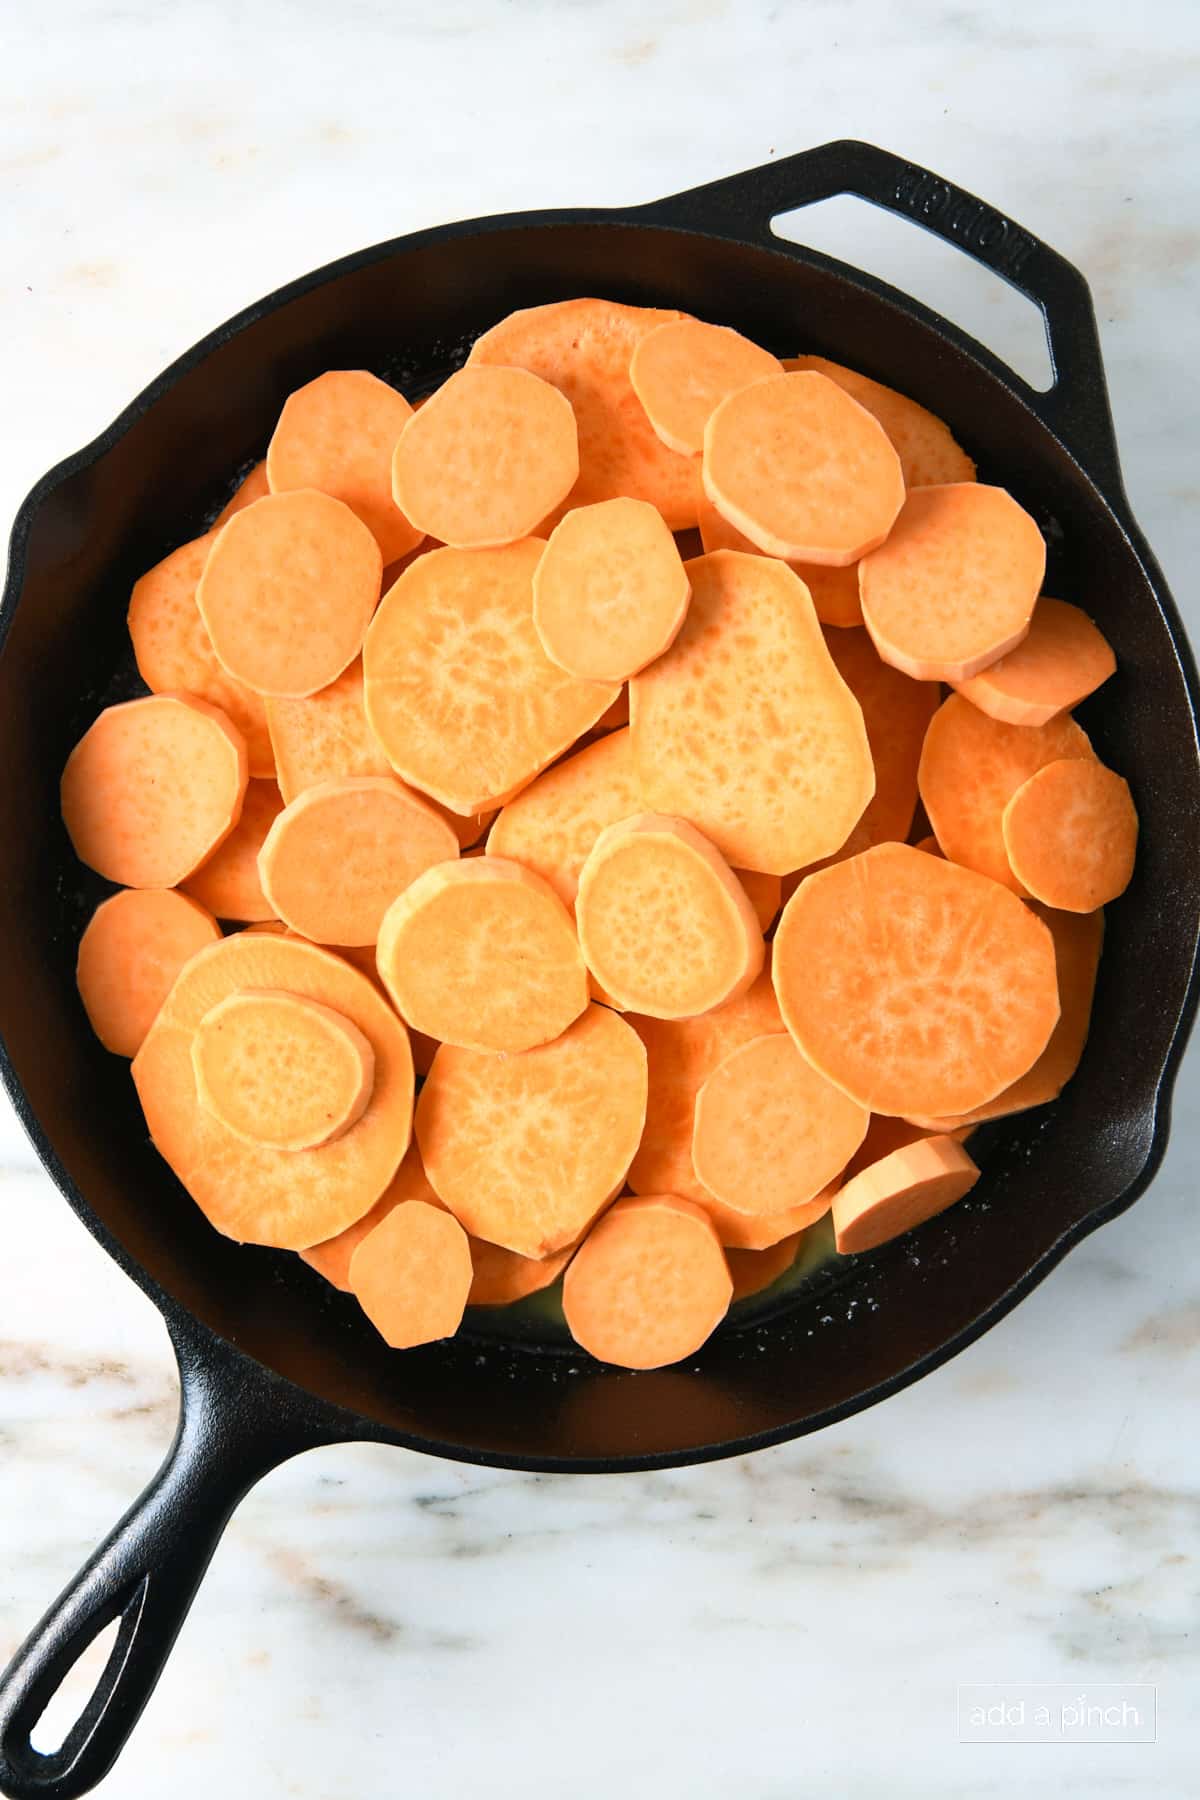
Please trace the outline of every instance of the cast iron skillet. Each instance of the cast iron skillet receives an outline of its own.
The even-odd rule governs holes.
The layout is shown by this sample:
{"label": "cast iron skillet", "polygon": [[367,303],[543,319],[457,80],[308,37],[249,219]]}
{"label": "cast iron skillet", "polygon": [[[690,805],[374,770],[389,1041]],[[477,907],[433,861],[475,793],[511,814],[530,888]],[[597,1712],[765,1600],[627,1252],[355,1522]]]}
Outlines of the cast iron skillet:
{"label": "cast iron skillet", "polygon": [[[464,1461],[520,1469],[590,1472],[664,1467],[740,1453],[809,1432],[884,1398],[944,1361],[1000,1318],[1081,1238],[1141,1195],[1163,1156],[1172,1082],[1196,1002],[1199,786],[1195,672],[1178,616],[1122,491],[1091,300],[1083,278],[1046,245],[949,183],[866,144],[841,141],[638,209],[524,214],[452,225],[368,249],[294,283],[223,326],[161,376],[101,438],[40,481],[17,518],[0,630],[0,835],[5,863],[0,905],[0,1016],[5,1084],[45,1165],[83,1222],[161,1310],[178,1354],[183,1402],[177,1437],[157,1478],[17,1654],[0,1688],[0,1789],[14,1797],[80,1795],[107,1772],[148,1698],[231,1509],[259,1476],[303,1448],[369,1438]],[[588,292],[687,309],[737,327],[782,353],[813,347],[898,385],[944,417],[981,466],[1036,514],[1051,544],[1048,591],[1084,601],[1116,647],[1120,672],[1082,714],[1102,756],[1132,780],[1144,831],[1135,884],[1111,910],[1092,1033],[1081,1071],[1060,1102],[1000,1129],[974,1196],[916,1236],[854,1263],[836,1291],[798,1297],[775,1316],[722,1330],[691,1366],[639,1375],[599,1366],[559,1345],[472,1335],[402,1355],[388,1353],[349,1303],[292,1257],[234,1245],[212,1232],[147,1142],[126,1068],[91,1038],[72,974],[80,926],[103,889],[76,865],[58,817],[57,778],[70,748],[104,702],[131,692],[123,616],[133,578],[212,517],[236,466],[261,453],[285,395],[327,367],[370,367],[415,394],[457,365],[475,335],[513,307]],[[958,245],[1038,302],[1045,316],[1056,383],[1037,393],[966,335],[875,279],[773,236],[773,216],[844,191],[888,207]],[[57,1753],[34,1752],[29,1732],[62,1677],[98,1631],[119,1615],[119,1636],[96,1692]]]}

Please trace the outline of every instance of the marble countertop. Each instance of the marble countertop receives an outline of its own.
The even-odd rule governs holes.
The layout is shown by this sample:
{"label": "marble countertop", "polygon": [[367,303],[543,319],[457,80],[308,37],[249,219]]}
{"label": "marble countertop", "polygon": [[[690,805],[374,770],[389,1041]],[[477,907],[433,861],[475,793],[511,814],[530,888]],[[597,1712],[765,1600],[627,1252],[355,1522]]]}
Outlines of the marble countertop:
{"label": "marble countertop", "polygon": [[[199,1800],[216,1789],[266,1800],[353,1800],[370,1791],[451,1800],[479,1786],[499,1800],[533,1791],[789,1800],[795,1795],[975,1800],[1011,1791],[1184,1800],[1200,1756],[1196,1552],[1200,1512],[1200,1279],[1189,1253],[1200,1166],[1200,1064],[1194,1054],[1180,1080],[1173,1145],[1151,1194],[1080,1248],[1019,1310],[947,1367],[880,1407],[807,1441],[728,1463],[644,1477],[550,1478],[483,1472],[367,1445],[313,1453],[268,1477],[238,1511],[135,1738],[104,1791],[127,1800]],[[983,194],[1062,250],[1093,281],[1132,502],[1194,627],[1200,412],[1196,358],[1199,13],[1184,2],[1138,12],[1113,0],[1065,0],[1024,25],[1028,8],[704,0],[549,2],[358,0],[351,7],[193,0],[162,8],[66,0],[49,15],[7,7],[0,29],[0,395],[0,515],[9,516],[41,470],[95,434],[160,367],[215,323],[283,280],[362,244],[446,219],[519,207],[643,200],[839,135],[869,136]],[[80,1229],[7,1112],[0,1119],[0,1192],[5,1230],[0,1325],[0,1656],[8,1652],[158,1464],[175,1418],[174,1366],[158,1316]],[[982,1682],[1157,1683],[1156,1745],[958,1743],[956,1684]],[[1029,307],[920,235],[842,203],[796,229],[923,294],[1023,365],[1039,353]]]}

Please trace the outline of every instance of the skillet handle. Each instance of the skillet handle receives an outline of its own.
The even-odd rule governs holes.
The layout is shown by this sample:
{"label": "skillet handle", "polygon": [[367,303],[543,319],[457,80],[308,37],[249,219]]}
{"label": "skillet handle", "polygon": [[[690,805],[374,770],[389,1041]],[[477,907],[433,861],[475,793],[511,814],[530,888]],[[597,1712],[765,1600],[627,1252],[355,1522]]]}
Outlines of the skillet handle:
{"label": "skillet handle", "polygon": [[[181,1378],[181,1413],[174,1442],[153,1481],[20,1647],[0,1681],[0,1792],[14,1800],[73,1800],[103,1779],[122,1750],[156,1684],[203,1575],[234,1507],[259,1478],[299,1451],[326,1439],[289,1412],[287,1387],[233,1351],[207,1344],[203,1351],[185,1339],[175,1339]],[[32,1747],[31,1734],[52,1695],[97,1634],[118,1617],[121,1625],[96,1688],[60,1747],[47,1755]]]}
{"label": "skillet handle", "polygon": [[1092,298],[1083,274],[1051,247],[983,201],[932,172],[866,142],[841,139],[650,204],[639,216],[660,223],[780,247],[771,223],[780,214],[842,194],[852,194],[916,223],[973,257],[1033,301],[1043,314],[1054,382],[1047,392],[1034,389],[1013,371],[989,358],[1037,415],[1068,446],[1095,479],[1120,491],[1119,463]]}

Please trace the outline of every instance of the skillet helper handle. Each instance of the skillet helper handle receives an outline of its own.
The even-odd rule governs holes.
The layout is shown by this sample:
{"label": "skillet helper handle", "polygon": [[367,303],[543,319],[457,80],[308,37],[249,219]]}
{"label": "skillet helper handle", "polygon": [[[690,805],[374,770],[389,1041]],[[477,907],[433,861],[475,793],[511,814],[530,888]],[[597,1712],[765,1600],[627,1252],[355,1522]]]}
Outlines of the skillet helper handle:
{"label": "skillet helper handle", "polygon": [[841,139],[657,202],[641,211],[654,222],[776,245],[771,222],[784,213],[843,194],[854,195],[914,222],[967,253],[1030,299],[1043,314],[1054,381],[1049,390],[1039,392],[1007,368],[1006,377],[1041,420],[1061,438],[1094,478],[1119,491],[1120,473],[1094,308],[1089,287],[1079,270],[1044,242],[982,200],[928,170],[867,142]]}
{"label": "skillet helper handle", "polygon": [[[259,1371],[232,1352],[192,1356],[187,1345],[178,1343],[183,1404],[174,1442],[155,1478],[18,1650],[0,1681],[0,1792],[14,1800],[70,1800],[91,1790],[111,1769],[151,1695],[223,1531],[237,1503],[262,1475],[317,1439],[293,1423]],[[120,1622],[113,1648],[91,1697],[59,1748],[46,1754],[34,1748],[30,1737],[50,1698],[93,1639],[117,1617]]]}

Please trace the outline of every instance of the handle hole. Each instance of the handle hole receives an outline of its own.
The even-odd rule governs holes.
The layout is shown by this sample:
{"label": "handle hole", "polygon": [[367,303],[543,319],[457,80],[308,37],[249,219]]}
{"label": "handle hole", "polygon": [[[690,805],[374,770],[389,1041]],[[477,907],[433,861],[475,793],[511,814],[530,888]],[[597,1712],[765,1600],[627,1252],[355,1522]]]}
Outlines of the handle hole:
{"label": "handle hole", "polygon": [[52,1756],[59,1752],[100,1686],[114,1648],[121,1623],[119,1614],[99,1631],[68,1670],[30,1731],[30,1743],[35,1751],[44,1756]]}
{"label": "handle hole", "polygon": [[839,195],[774,217],[771,228],[779,237],[816,249],[876,276],[916,298],[974,336],[1037,391],[1045,392],[1054,384],[1045,321],[1039,306],[967,253],[910,222],[854,195]]}

